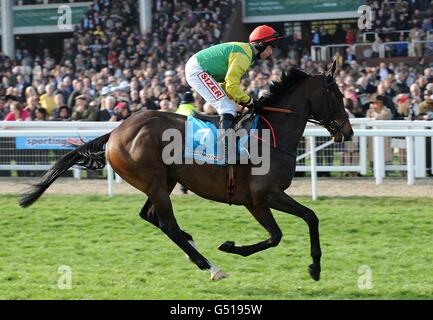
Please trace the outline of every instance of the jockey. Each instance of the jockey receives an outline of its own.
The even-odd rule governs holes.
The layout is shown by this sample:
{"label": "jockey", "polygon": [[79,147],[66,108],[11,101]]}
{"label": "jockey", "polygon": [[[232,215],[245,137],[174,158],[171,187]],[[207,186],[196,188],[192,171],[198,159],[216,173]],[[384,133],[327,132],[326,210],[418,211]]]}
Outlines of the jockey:
{"label": "jockey", "polygon": [[267,59],[272,53],[278,42],[282,37],[272,28],[265,25],[261,25],[252,32],[249,37],[249,43],[237,42],[222,43],[200,51],[191,57],[186,64],[185,69],[185,74],[188,84],[196,91],[211,105],[215,108],[220,116],[220,123],[219,128],[225,130],[232,127],[237,113],[236,103],[251,108],[255,108],[259,109],[261,106],[259,101],[252,98],[242,90],[240,82],[242,77],[253,63],[255,59]]}

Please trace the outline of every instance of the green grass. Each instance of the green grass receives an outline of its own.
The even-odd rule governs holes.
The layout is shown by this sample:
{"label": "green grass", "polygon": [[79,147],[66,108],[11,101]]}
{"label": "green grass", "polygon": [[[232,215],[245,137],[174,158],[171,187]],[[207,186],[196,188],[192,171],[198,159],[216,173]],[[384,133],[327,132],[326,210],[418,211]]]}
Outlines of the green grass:
{"label": "green grass", "polygon": [[[193,196],[173,196],[176,216],[182,228],[192,234],[201,252],[210,260],[230,274],[230,278],[217,282],[210,281],[208,273],[201,271],[187,260],[182,252],[160,231],[138,217],[138,213],[146,198],[138,196],[118,196],[111,199],[97,196],[45,196],[31,208],[25,210],[18,207],[14,196],[0,196],[0,299],[433,299],[432,213],[433,199],[379,198],[323,198],[316,202],[303,198],[301,202],[315,210],[321,220],[320,225],[323,256],[321,281],[315,283],[306,272],[310,263],[308,230],[306,224],[296,217],[278,212],[273,212],[285,236],[279,246],[246,258],[220,252],[216,248],[227,239],[242,244],[248,244],[263,240],[267,237],[266,233],[244,208],[215,203]],[[358,289],[358,269],[364,265],[370,266],[372,273],[372,289]],[[60,290],[57,279],[63,275],[57,271],[62,264],[72,269],[72,290]]]}

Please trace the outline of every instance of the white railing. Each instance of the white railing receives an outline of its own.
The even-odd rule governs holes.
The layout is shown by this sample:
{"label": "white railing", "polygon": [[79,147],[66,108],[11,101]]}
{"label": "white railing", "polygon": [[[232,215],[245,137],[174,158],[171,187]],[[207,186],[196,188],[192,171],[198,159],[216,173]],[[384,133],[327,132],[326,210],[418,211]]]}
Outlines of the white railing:
{"label": "white railing", "polygon": [[[394,34],[392,33],[402,34],[400,33],[407,34],[405,33],[409,34],[411,30],[391,30],[393,31],[379,32],[374,32],[376,31],[368,32],[363,32],[362,35],[362,39],[364,42],[368,42],[369,41],[367,38],[368,35],[372,35],[374,36],[379,33],[379,34],[383,35],[384,34]],[[427,31],[427,35],[429,35],[429,31]]]}
{"label": "white railing", "polygon": [[[426,177],[426,154],[427,150],[426,137],[433,137],[433,121],[411,121],[401,120],[381,121],[357,118],[359,119],[350,119],[356,135],[354,141],[347,144],[333,144],[329,138],[329,134],[325,129],[315,126],[307,126],[304,135],[304,147],[298,157],[297,172],[311,172],[313,200],[317,198],[317,173],[325,171],[342,172],[358,172],[364,175],[368,172],[368,149],[372,152],[373,171],[376,184],[382,184],[386,171],[406,171],[408,185],[414,185],[415,178]],[[18,156],[25,157],[25,161],[11,161],[7,163],[2,163],[2,159],[10,153],[16,151],[13,138],[22,137],[59,137],[82,138],[100,136],[116,128],[121,123],[93,122],[0,122],[0,170],[48,170],[54,161],[63,154],[54,155],[49,163],[40,164],[36,155],[31,154],[31,150],[24,150],[30,153]],[[399,139],[399,152],[403,150],[406,163],[390,164],[386,162],[387,150],[397,148],[389,146],[386,139]],[[323,165],[323,161],[326,156],[321,155],[329,149],[333,158],[336,153],[353,152],[357,154],[355,163],[330,163]],[[108,164],[107,168],[108,195],[113,195],[113,181],[122,182],[121,178],[116,176]],[[75,178],[79,179],[81,175],[79,169],[73,169]],[[431,149],[431,159],[433,159],[433,146]],[[317,145],[319,138],[321,145]],[[372,143],[367,141],[372,138]],[[349,148],[348,144],[353,144]]]}
{"label": "white railing", "polygon": [[[311,56],[313,61],[330,61],[334,57],[336,49],[350,47],[353,54],[357,56],[358,60],[368,58],[373,58],[373,47],[374,43],[355,43],[351,44],[339,44],[321,45],[317,45],[311,46]],[[386,47],[390,48],[394,50],[394,46],[398,44],[406,44],[408,49],[405,56],[409,57],[413,57],[417,56],[414,48],[416,44],[422,45],[423,51],[426,44],[433,43],[433,40],[428,40],[404,41],[399,41],[385,42],[377,44],[378,50],[378,54],[377,58],[386,58]],[[367,47],[368,53],[367,55],[365,49],[360,56],[360,50],[356,50],[361,47]],[[344,56],[345,52],[340,50],[341,55]]]}

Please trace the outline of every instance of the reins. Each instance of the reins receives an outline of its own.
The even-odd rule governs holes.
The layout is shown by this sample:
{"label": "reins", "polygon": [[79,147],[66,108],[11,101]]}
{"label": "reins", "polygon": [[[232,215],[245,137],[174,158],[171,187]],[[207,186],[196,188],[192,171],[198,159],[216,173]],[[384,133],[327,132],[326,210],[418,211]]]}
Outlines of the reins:
{"label": "reins", "polygon": [[321,121],[318,121],[295,111],[291,109],[280,108],[270,107],[263,107],[262,110],[272,112],[278,112],[282,113],[293,114],[308,120],[306,121],[317,125],[323,125]]}

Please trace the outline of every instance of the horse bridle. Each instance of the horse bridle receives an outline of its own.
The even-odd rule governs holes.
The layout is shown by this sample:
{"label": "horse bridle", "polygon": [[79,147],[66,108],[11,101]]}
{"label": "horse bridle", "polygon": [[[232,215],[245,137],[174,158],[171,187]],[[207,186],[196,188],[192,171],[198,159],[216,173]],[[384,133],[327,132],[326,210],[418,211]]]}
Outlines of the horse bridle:
{"label": "horse bridle", "polygon": [[[324,85],[327,103],[327,108],[329,113],[329,117],[325,120],[319,121],[319,125],[325,127],[331,134],[335,132],[340,133],[344,141],[343,127],[349,120],[348,114],[346,112],[331,114],[332,107],[331,103],[330,94],[331,87],[336,84],[334,78],[324,74],[323,80],[324,78]],[[336,119],[339,117],[343,117],[344,119],[341,126]],[[328,81],[328,77],[332,79],[331,81]]]}
{"label": "horse bridle", "polygon": [[[325,91],[324,94],[326,94],[327,108],[329,112],[329,118],[322,120],[316,120],[314,117],[305,115],[297,112],[295,110],[288,108],[267,107],[263,107],[262,110],[272,112],[278,112],[282,113],[293,114],[306,119],[306,121],[314,124],[319,125],[327,129],[331,133],[339,132],[344,138],[342,128],[348,120],[349,121],[348,115],[346,112],[342,113],[331,114],[330,89],[335,83],[333,77],[331,82],[328,81],[328,76],[323,74],[320,75],[323,76],[323,83]],[[345,118],[341,126],[336,119],[341,116]]]}

